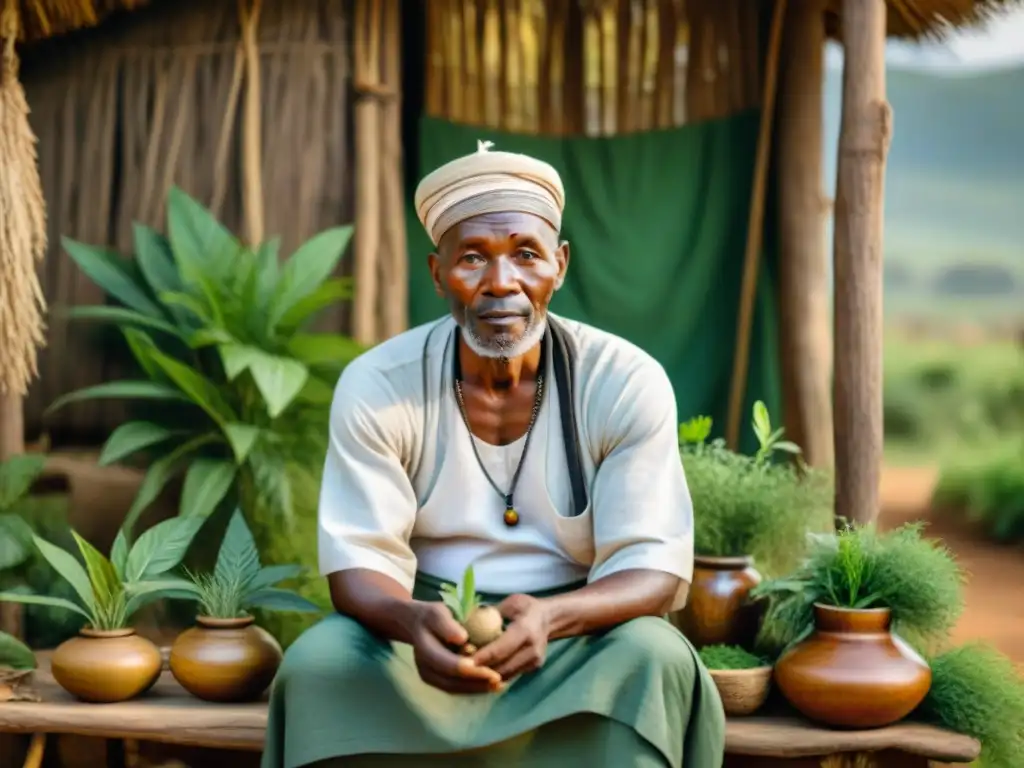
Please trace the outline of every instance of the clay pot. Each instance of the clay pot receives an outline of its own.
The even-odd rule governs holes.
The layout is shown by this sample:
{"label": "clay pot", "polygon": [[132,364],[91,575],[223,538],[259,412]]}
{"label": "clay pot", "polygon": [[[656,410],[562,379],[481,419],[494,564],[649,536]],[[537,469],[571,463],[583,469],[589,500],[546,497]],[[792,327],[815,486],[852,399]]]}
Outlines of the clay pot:
{"label": "clay pot", "polygon": [[106,631],[83,628],[77,636],[62,643],[54,652],[51,660],[53,677],[59,685],[74,696],[84,701],[98,703],[112,703],[132,699],[146,692],[155,684],[161,673],[162,662],[159,650],[151,641],[136,634],[135,630],[129,628]]}
{"label": "clay pot", "polygon": [[748,602],[748,596],[751,589],[761,582],[761,576],[755,568],[751,557],[719,557],[695,556],[694,561],[694,572],[687,603],[675,620],[677,626],[696,648],[717,644],[737,645],[746,648],[751,647],[757,633],[759,614],[758,607]]}
{"label": "clay pot", "polygon": [[276,640],[263,629],[254,625],[254,618],[221,619],[197,617],[197,626],[184,631],[176,640],[171,649],[169,664],[172,673],[181,686],[198,698],[218,702],[243,702],[257,700],[271,683],[282,660],[282,649]]}
{"label": "clay pot", "polygon": [[909,714],[921,703],[930,688],[931,670],[925,661],[905,642],[890,632],[890,609],[853,610],[815,604],[815,630],[809,637],[786,652],[776,663],[775,678],[778,688],[789,702],[806,717],[833,726],[856,728],[882,727],[897,722]]}

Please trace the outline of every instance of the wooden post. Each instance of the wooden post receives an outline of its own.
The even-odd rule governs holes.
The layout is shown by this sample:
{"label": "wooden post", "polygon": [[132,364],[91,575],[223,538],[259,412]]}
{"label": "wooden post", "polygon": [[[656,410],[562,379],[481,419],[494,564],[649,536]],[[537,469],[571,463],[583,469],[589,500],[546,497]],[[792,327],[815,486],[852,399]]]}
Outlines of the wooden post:
{"label": "wooden post", "polygon": [[802,447],[805,460],[814,467],[831,468],[834,462],[831,387],[832,345],[829,317],[830,307],[825,226],[827,207],[822,178],[823,138],[823,89],[825,38],[825,9],[823,0],[806,0],[789,6],[785,27],[780,66],[777,116],[780,211],[780,338],[784,403],[784,421],[788,437]]}
{"label": "wooden post", "polygon": [[842,12],[842,40],[845,51],[841,127],[839,140],[834,235],[835,283],[834,340],[836,355],[834,384],[836,483],[836,516],[854,525],[872,522],[878,511],[883,432],[882,391],[882,235],[885,161],[892,130],[892,114],[885,97],[886,0],[844,0]]}

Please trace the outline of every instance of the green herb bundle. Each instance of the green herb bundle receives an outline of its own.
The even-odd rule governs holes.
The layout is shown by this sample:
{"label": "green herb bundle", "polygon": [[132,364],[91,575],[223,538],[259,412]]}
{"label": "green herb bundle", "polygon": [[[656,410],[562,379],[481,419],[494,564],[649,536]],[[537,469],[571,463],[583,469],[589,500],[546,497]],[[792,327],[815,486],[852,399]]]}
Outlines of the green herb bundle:
{"label": "green herb bundle", "polygon": [[703,647],[699,652],[701,659],[706,667],[711,670],[738,670],[753,669],[767,666],[771,663],[764,658],[754,654],[738,646],[718,644]]}
{"label": "green herb bundle", "polygon": [[921,524],[909,524],[882,534],[873,526],[850,528],[834,534],[811,535],[809,557],[791,576],[766,581],[754,588],[751,598],[768,598],[768,606],[758,639],[758,648],[774,655],[807,636],[813,630],[813,607],[815,603],[850,609],[888,608],[891,612],[893,630],[918,647],[926,648],[945,640],[963,610],[963,574],[950,551],[937,541],[923,538]]}

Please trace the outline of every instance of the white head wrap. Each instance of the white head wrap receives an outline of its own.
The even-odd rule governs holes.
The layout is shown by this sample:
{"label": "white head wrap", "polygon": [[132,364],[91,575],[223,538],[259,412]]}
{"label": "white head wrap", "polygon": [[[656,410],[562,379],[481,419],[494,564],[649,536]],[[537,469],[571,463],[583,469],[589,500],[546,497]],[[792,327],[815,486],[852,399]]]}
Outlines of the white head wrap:
{"label": "white head wrap", "polygon": [[490,151],[492,142],[479,141],[477,152],[456,159],[440,167],[423,178],[415,192],[414,201],[418,217],[436,245],[444,233],[460,222],[481,214],[503,212],[523,212],[541,217],[559,232],[565,202],[562,181],[556,170],[547,163],[523,154]]}

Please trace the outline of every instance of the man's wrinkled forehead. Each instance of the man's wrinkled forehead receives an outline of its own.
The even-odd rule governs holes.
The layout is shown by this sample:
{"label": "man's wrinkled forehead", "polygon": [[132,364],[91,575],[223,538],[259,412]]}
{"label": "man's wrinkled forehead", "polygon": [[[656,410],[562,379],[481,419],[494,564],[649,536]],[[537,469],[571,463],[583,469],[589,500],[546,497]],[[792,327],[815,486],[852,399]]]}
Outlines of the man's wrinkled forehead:
{"label": "man's wrinkled forehead", "polygon": [[529,213],[508,211],[482,214],[458,223],[442,236],[440,246],[448,249],[499,242],[515,241],[519,243],[533,242],[549,250],[554,250],[558,245],[558,234],[553,226],[543,218]]}

